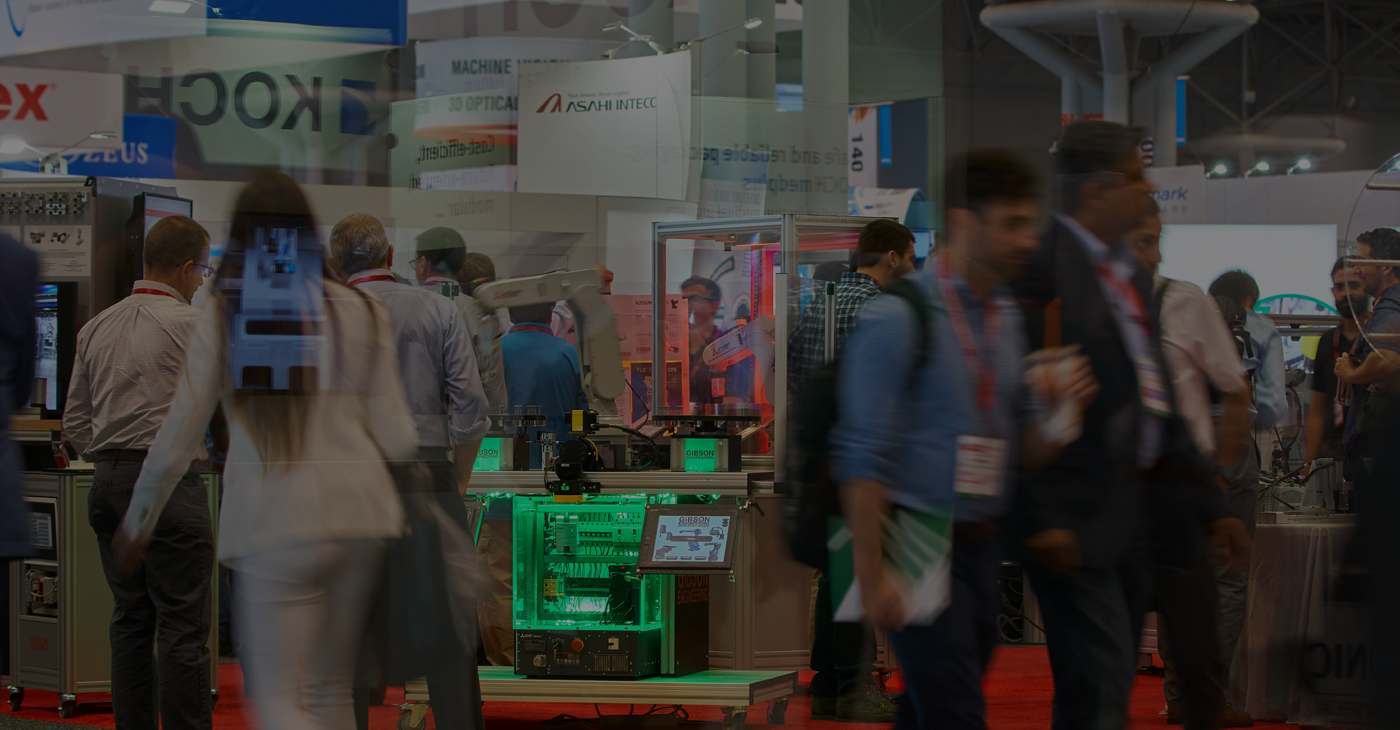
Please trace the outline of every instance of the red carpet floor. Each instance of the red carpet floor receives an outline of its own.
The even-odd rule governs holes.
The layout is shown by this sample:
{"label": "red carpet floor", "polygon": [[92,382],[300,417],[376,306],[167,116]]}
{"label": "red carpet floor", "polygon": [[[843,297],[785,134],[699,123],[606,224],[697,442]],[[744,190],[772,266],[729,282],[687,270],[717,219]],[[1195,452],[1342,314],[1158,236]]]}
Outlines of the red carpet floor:
{"label": "red carpet floor", "polygon": [[[1052,687],[1048,660],[1044,647],[998,648],[984,683],[989,709],[988,723],[992,730],[1042,730],[1050,726]],[[18,713],[4,713],[20,718],[114,729],[108,694],[81,695],[78,716],[68,720],[59,720],[56,695],[52,693],[31,690],[26,694],[24,705]],[[488,726],[493,730],[539,730],[541,721],[566,713],[581,717],[594,717],[593,705],[487,703],[484,708]],[[215,708],[213,725],[216,730],[241,730],[255,727],[251,704],[243,696],[242,670],[234,663],[220,666],[220,699]],[[1140,674],[1136,679],[1131,714],[1134,727],[1166,726],[1165,716],[1159,714],[1163,706],[1160,677]],[[787,727],[809,730],[857,730],[862,725],[809,720],[807,696],[794,697],[787,712]],[[394,705],[402,701],[402,690],[391,690],[384,706],[371,709],[371,730],[390,730],[397,727],[398,709]],[[718,707],[686,706],[692,720],[719,722],[721,715]],[[762,707],[750,710],[747,726],[758,727],[766,723]],[[627,714],[628,707],[604,705],[601,709],[606,714]],[[804,686],[811,673],[802,673]],[[1267,728],[1271,723],[1256,723]],[[430,714],[428,728],[433,728]]]}

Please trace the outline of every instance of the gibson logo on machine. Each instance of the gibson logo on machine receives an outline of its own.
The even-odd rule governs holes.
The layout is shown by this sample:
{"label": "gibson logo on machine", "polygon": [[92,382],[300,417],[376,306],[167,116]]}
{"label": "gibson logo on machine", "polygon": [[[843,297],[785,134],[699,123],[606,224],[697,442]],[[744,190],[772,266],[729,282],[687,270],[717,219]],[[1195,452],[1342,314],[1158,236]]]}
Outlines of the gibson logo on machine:
{"label": "gibson logo on machine", "polygon": [[686,605],[690,604],[708,602],[709,576],[703,576],[682,575],[676,577],[676,605]]}

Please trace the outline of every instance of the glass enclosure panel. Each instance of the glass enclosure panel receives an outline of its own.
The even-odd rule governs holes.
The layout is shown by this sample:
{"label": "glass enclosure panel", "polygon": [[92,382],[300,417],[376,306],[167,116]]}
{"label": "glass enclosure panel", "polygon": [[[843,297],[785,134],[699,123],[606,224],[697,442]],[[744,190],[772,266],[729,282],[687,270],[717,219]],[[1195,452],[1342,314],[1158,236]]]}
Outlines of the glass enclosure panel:
{"label": "glass enclosure panel", "polygon": [[514,625],[516,629],[570,627],[646,629],[660,624],[663,576],[637,576],[636,565],[646,503],[660,499],[643,495],[595,496],[582,503],[557,503],[549,496],[515,497],[514,502]]}

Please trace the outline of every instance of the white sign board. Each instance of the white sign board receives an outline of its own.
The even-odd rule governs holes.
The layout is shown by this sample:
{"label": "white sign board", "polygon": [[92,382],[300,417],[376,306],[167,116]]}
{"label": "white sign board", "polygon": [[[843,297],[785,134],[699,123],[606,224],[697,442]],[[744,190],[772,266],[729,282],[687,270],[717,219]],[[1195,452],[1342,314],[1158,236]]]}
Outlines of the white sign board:
{"label": "white sign board", "polygon": [[1154,187],[1153,196],[1157,201],[1161,211],[1161,216],[1163,224],[1197,224],[1206,222],[1205,181],[1203,166],[1182,166],[1166,168],[1147,168],[1144,174]]}
{"label": "white sign board", "polygon": [[23,241],[39,255],[40,276],[65,277],[91,277],[92,227],[88,226],[57,225],[53,226],[31,225],[23,228]]}
{"label": "white sign board", "polygon": [[[81,141],[88,149],[117,149],[122,147],[123,97],[123,80],[120,75],[39,69],[23,67],[0,66],[0,141],[16,139],[47,151],[55,151]],[[95,131],[114,131],[114,137],[105,140],[89,139],[88,135]],[[35,158],[37,153],[26,151],[18,157]]]}
{"label": "white sign board", "polygon": [[877,188],[878,152],[878,106],[868,105],[850,107],[848,122],[849,183],[852,188]]}
{"label": "white sign board", "polygon": [[523,65],[520,73],[519,172],[519,192],[676,199],[685,199],[690,159],[691,76],[689,52],[592,62]]}
{"label": "white sign board", "polygon": [[1254,277],[1259,286],[1262,298],[1283,295],[1307,296],[1323,302],[1332,302],[1330,271],[1336,257],[1337,226],[1331,224],[1317,225],[1168,225],[1164,226],[1161,243],[1162,262],[1158,272],[1164,277],[1192,282],[1205,291],[1221,273],[1237,269],[1245,271]]}
{"label": "white sign board", "polygon": [[8,20],[0,30],[0,57],[44,51],[127,41],[190,36],[204,36],[206,32],[206,7],[201,3],[193,2],[182,15],[151,11],[151,0],[105,0],[101,2],[16,0],[5,0]]}

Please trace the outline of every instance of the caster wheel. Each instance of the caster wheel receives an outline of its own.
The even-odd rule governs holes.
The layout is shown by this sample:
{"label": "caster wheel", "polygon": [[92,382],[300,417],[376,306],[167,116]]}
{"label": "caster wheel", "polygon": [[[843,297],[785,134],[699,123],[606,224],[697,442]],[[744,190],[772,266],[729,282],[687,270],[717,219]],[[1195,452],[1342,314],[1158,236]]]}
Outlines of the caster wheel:
{"label": "caster wheel", "polygon": [[409,710],[403,710],[399,716],[397,725],[400,730],[423,730],[427,724],[425,718],[419,720],[418,724],[413,724],[413,713]]}
{"label": "caster wheel", "polygon": [[779,725],[785,724],[785,713],[788,706],[788,698],[781,698],[770,702],[767,711],[767,720],[768,724]]}
{"label": "caster wheel", "polygon": [[76,714],[76,708],[77,704],[75,700],[64,700],[59,707],[59,717],[65,719],[72,719]]}
{"label": "caster wheel", "polygon": [[24,697],[24,690],[21,688],[11,688],[9,694],[9,707],[11,712],[18,712],[21,708]]}
{"label": "caster wheel", "polygon": [[723,711],[723,718],[721,724],[723,730],[742,730],[746,717],[746,709],[725,708]]}
{"label": "caster wheel", "polygon": [[211,705],[216,706],[219,700],[219,692],[216,690],[211,690]]}

